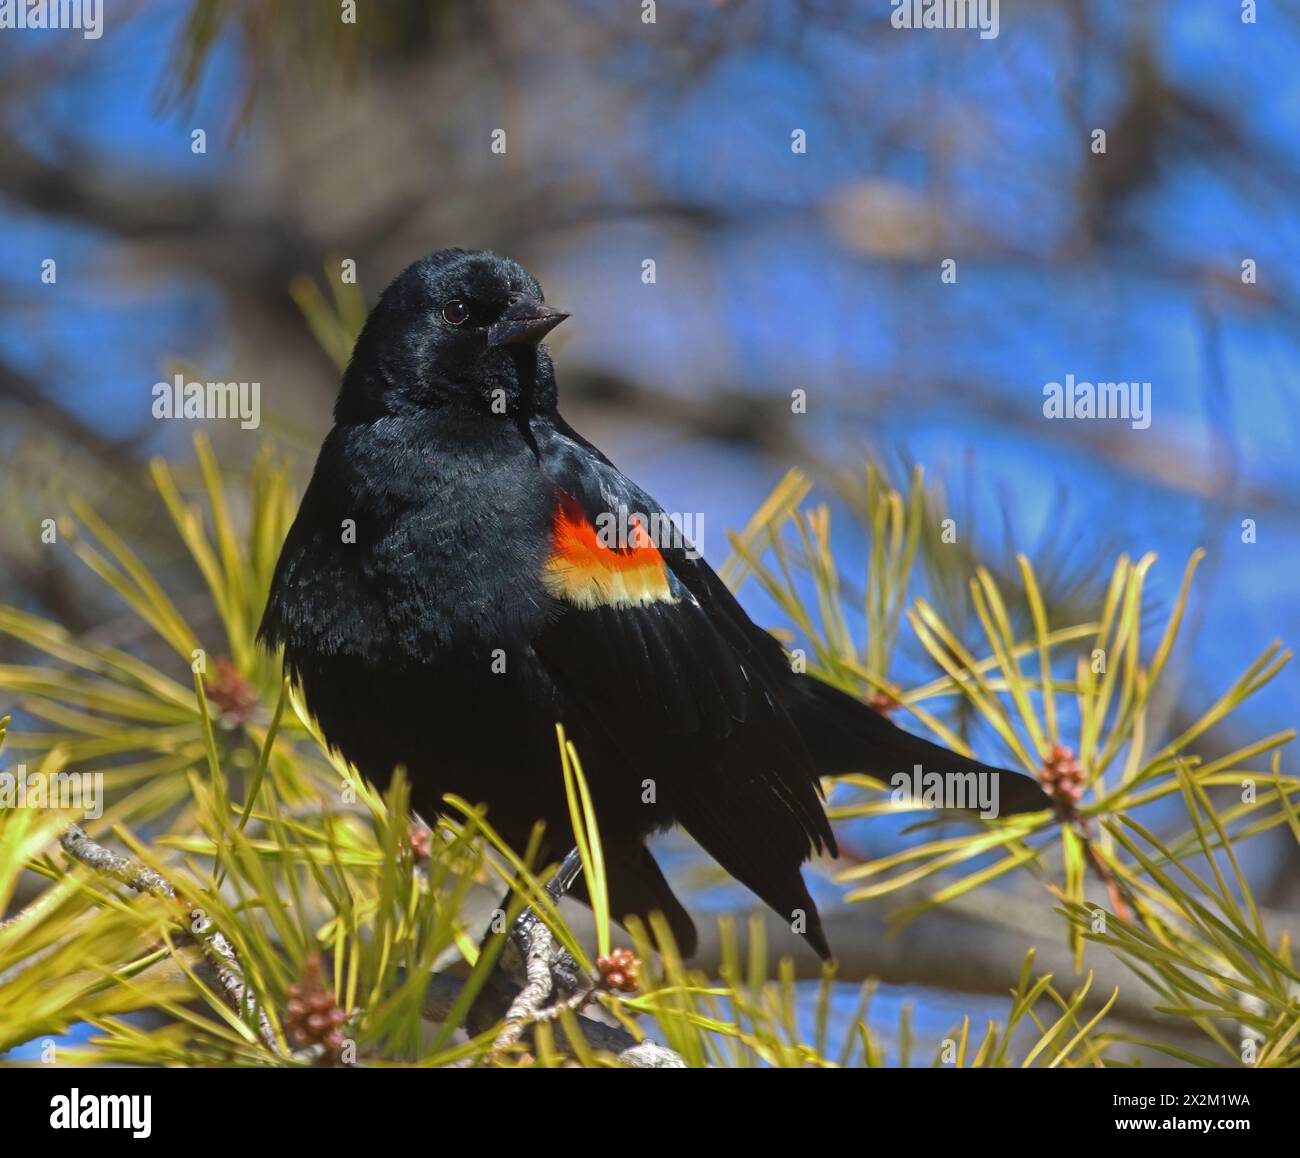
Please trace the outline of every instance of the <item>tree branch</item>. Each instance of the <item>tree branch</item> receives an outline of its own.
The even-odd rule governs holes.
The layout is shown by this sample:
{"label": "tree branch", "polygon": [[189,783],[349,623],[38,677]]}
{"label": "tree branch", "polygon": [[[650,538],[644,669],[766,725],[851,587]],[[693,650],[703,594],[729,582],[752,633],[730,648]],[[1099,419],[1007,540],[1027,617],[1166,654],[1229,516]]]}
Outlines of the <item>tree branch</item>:
{"label": "tree branch", "polygon": [[[232,944],[208,922],[188,925],[189,934],[202,947],[204,972],[240,1014],[256,1009],[261,1042],[274,1052],[284,1056],[265,1012],[257,1008],[244,982],[244,972]],[[118,880],[139,894],[148,893],[181,903],[184,899],[166,877],[145,865],[99,844],[77,825],[71,825],[60,837],[61,848],[73,859],[101,875]],[[495,1048],[505,1048],[519,1039],[530,1024],[557,1017],[558,1008],[542,1006],[553,987],[548,964],[552,940],[543,923],[538,922],[528,964],[528,983],[511,1000]],[[621,1063],[631,1068],[685,1068],[685,1062],[678,1054],[648,1039],[640,1041],[622,1028],[598,1021],[575,1011],[576,1019],[588,1047],[615,1054]],[[430,980],[421,1009],[424,1019],[445,1022],[464,983],[461,978],[435,974]],[[47,953],[32,956],[7,977],[36,965]],[[39,901],[4,924],[9,925],[22,921],[39,906]],[[561,1043],[567,1040],[562,1023],[554,1028]],[[310,1060],[305,1053],[294,1053],[293,1060]]]}
{"label": "tree branch", "polygon": [[[260,1041],[274,1052],[281,1053],[274,1031],[264,1011],[257,1006],[244,981],[244,972],[233,946],[207,919],[197,917],[187,926],[190,934],[202,946],[208,979],[214,982],[241,1017],[256,1012]],[[174,886],[165,878],[145,865],[110,850],[94,841],[78,825],[72,825],[61,835],[60,844],[70,857],[99,873],[117,879],[138,893],[147,893],[176,901],[182,900]]]}

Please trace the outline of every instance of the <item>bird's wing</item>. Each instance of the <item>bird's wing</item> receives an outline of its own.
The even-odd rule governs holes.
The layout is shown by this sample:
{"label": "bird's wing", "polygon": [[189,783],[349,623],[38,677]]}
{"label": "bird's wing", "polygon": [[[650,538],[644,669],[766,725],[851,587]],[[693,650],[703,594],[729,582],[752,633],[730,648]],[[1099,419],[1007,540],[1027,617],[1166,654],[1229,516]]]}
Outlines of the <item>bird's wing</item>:
{"label": "bird's wing", "polygon": [[639,790],[645,777],[655,781],[658,800],[726,869],[780,911],[806,907],[807,897],[797,867],[813,850],[834,849],[834,839],[821,805],[814,762],[783,702],[779,679],[788,672],[780,646],[753,626],[706,564],[674,530],[663,509],[584,441],[561,427],[538,440],[543,468],[556,488],[551,552],[540,579],[559,610],[532,642],[565,701],[600,726],[628,767],[628,791]]}
{"label": "bird's wing", "polygon": [[[864,772],[885,779],[918,766],[961,774],[979,773],[997,784],[999,815],[1009,816],[1052,808],[1053,804],[1035,778],[966,758],[903,729],[861,701],[814,677],[791,672],[783,649],[772,636],[752,622],[726,585],[705,562],[671,555],[673,574],[708,611],[711,623],[747,665],[762,671],[810,752],[812,765],[818,775]],[[653,503],[596,449],[567,427],[564,434],[592,455],[646,503]]]}

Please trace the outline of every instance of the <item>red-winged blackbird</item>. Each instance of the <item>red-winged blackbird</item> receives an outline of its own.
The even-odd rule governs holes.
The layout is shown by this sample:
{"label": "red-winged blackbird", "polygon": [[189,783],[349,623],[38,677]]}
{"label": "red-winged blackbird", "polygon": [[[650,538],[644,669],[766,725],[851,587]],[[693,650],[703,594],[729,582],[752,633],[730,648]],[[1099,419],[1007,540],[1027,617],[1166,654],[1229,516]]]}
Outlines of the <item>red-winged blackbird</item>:
{"label": "red-winged blackbird", "polygon": [[831,773],[976,772],[992,778],[1004,814],[1049,808],[1051,803],[1032,779],[978,764],[900,730],[873,709],[816,679],[795,672],[778,642],[754,624],[706,562],[672,530],[661,507],[559,416],[553,364],[540,339],[568,315],[544,306],[540,284],[516,262],[490,253],[446,250],[414,263],[388,287],[361,332],[337,397],[335,419],[279,561],[259,637],[279,646],[328,742],[382,787],[399,764],[409,772],[415,809],[432,816],[448,792],[488,805],[490,822],[517,848],[524,848],[535,820],[546,821],[548,859],[559,859],[572,843],[554,728],[562,721],[582,758],[602,835],[613,915],[664,913],[685,954],[697,944],[694,926],[644,845],[650,834],[679,823],[730,873],[801,930],[820,955],[830,953],[799,865],[815,852],[837,850],[819,795],[818,776]]}

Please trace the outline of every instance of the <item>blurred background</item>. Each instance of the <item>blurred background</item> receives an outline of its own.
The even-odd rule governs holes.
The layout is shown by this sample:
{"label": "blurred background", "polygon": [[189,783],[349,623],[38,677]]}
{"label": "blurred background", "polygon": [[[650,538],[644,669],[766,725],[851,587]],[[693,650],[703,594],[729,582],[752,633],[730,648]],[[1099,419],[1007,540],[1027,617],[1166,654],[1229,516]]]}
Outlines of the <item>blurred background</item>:
{"label": "blurred background", "polygon": [[[1201,713],[1270,641],[1300,639],[1300,224],[1300,3],[1273,1],[1252,25],[1224,0],[1001,0],[999,35],[893,29],[887,0],[803,2],[366,2],[348,25],[338,3],[128,2],[109,4],[98,41],[70,31],[0,34],[0,579],[2,599],[126,647],[147,648],[130,618],[69,554],[41,544],[39,524],[75,486],[162,575],[181,609],[202,619],[201,584],[146,482],[151,454],[191,467],[193,422],[154,420],[152,386],[171,377],[261,382],[262,425],[206,424],[224,469],[234,477],[268,439],[293,453],[303,483],[328,424],[339,371],[303,311],[333,295],[347,260],[368,303],[411,260],[442,246],[496,249],[525,263],[572,318],[553,338],[565,416],[671,510],[701,515],[705,556],[720,564],[728,542],[791,465],[829,484],[875,459],[900,478],[916,462],[945,496],[963,548],[1004,575],[1021,549],[1041,566],[1059,622],[1084,619],[1119,553],[1160,552],[1149,588],[1167,610],[1191,550],[1206,547],[1164,729]],[[879,919],[858,907],[850,916],[865,933],[859,972],[890,981],[881,1010],[914,1004],[919,1032],[947,1028],[955,1011],[998,1010],[1022,949],[972,916],[961,928],[926,923],[879,950]],[[1065,378],[1150,382],[1151,422],[1045,420],[1042,387]],[[1297,675],[1289,668],[1214,740],[1224,748],[1296,723]],[[1267,834],[1248,846],[1262,901],[1282,912],[1300,907],[1300,864]],[[699,882],[698,908],[747,907],[751,899],[699,872],[689,847],[669,837],[675,880]],[[848,577],[865,567],[864,535],[835,499],[835,553]],[[849,835],[863,855],[886,852],[898,833],[880,824]],[[893,674],[906,684],[933,673],[906,638]],[[786,626],[752,583],[740,595],[760,623]],[[952,606],[959,618],[968,568],[955,576]],[[806,413],[791,413],[791,391],[806,391]]]}

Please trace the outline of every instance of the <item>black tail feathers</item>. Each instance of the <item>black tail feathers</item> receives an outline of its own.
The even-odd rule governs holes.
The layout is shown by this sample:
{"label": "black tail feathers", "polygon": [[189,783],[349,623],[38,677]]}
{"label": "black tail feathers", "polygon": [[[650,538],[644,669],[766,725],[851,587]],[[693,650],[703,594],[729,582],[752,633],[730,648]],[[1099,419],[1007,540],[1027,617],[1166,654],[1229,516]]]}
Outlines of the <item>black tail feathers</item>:
{"label": "black tail feathers", "polygon": [[[1053,803],[1034,778],[1013,771],[995,768],[961,755],[905,731],[868,706],[825,683],[807,676],[801,677],[798,700],[791,708],[822,774],[862,772],[883,778],[886,782],[911,783],[922,789],[927,781],[915,779],[918,766],[923,774],[976,774],[969,786],[978,792],[978,802],[973,799],[964,806],[1003,817],[1052,809]],[[963,784],[953,781],[953,786],[960,790]]]}

